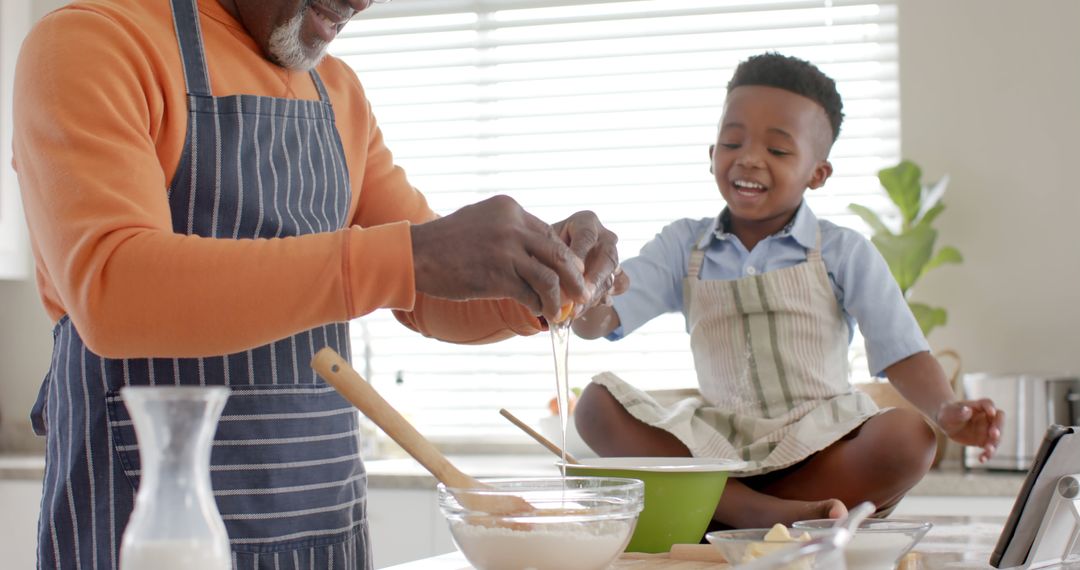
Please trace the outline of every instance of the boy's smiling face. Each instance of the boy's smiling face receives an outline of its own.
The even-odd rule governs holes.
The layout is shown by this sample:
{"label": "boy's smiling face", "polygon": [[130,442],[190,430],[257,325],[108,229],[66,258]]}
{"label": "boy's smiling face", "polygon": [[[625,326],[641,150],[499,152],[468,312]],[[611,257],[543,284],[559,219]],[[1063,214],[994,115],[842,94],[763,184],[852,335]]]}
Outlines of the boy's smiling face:
{"label": "boy's smiling face", "polygon": [[782,229],[790,220],[801,203],[805,189],[821,187],[833,170],[827,159],[832,142],[832,130],[825,110],[813,100],[786,90],[767,86],[745,85],[732,89],[727,95],[716,144],[710,148],[713,174],[731,215],[731,230],[750,248],[762,239]]}

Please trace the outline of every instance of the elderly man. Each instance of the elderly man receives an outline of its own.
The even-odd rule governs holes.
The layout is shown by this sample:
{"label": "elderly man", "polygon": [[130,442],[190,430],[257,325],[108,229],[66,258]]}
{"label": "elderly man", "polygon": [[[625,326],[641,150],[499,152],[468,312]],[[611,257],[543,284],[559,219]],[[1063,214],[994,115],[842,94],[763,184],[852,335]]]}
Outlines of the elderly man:
{"label": "elderly man", "polygon": [[38,544],[39,568],[117,568],[120,542],[139,477],[137,444],[118,390],[129,385],[227,385],[234,391],[219,423],[212,460],[213,489],[230,538],[235,568],[371,568],[365,512],[365,474],[358,452],[354,410],[308,368],[313,353],[325,345],[348,354],[348,320],[381,308],[392,308],[401,322],[425,335],[460,343],[480,343],[539,332],[571,300],[581,309],[603,301],[616,263],[615,236],[587,211],[549,227],[506,196],[493,198],[439,218],[394,163],[357,77],[343,62],[325,55],[327,45],[353,15],[371,6],[371,0],[79,0],[43,18],[24,43],[16,73],[14,154],[33,245],[41,298],[55,324],[53,358],[32,417],[49,445]]}

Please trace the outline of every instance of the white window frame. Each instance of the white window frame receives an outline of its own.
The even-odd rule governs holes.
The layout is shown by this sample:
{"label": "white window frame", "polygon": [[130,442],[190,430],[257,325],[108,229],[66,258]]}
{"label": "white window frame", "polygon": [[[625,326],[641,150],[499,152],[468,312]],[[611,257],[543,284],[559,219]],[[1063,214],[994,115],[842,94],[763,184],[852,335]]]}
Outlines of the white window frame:
{"label": "white window frame", "polygon": [[11,165],[12,157],[12,94],[14,70],[20,45],[31,24],[31,0],[3,0],[0,4],[0,279],[7,280],[25,279],[30,274],[30,268],[25,223],[15,173]]}

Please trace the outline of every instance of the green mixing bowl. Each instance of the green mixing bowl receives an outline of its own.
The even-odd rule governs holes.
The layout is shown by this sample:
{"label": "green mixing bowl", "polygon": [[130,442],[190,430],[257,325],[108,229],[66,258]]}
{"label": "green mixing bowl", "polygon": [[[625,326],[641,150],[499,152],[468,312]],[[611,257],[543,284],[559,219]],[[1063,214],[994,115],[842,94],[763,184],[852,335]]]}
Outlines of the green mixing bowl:
{"label": "green mixing bowl", "polygon": [[694,458],[637,457],[582,459],[580,464],[565,464],[566,475],[634,478],[644,482],[644,507],[626,551],[651,553],[668,552],[674,543],[698,543],[702,538],[712,517],[730,472],[745,467],[745,462],[717,459]]}

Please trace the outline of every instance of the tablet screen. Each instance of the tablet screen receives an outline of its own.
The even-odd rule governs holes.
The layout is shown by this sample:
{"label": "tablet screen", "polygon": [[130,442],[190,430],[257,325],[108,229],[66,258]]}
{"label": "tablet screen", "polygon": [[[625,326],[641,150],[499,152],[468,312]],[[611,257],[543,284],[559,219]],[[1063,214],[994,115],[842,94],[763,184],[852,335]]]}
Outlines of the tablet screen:
{"label": "tablet screen", "polygon": [[1024,565],[1050,502],[1059,479],[1063,476],[1080,472],[1080,440],[1073,427],[1051,425],[1048,429],[1011,511],[990,560],[991,565],[998,568],[1009,568]]}

